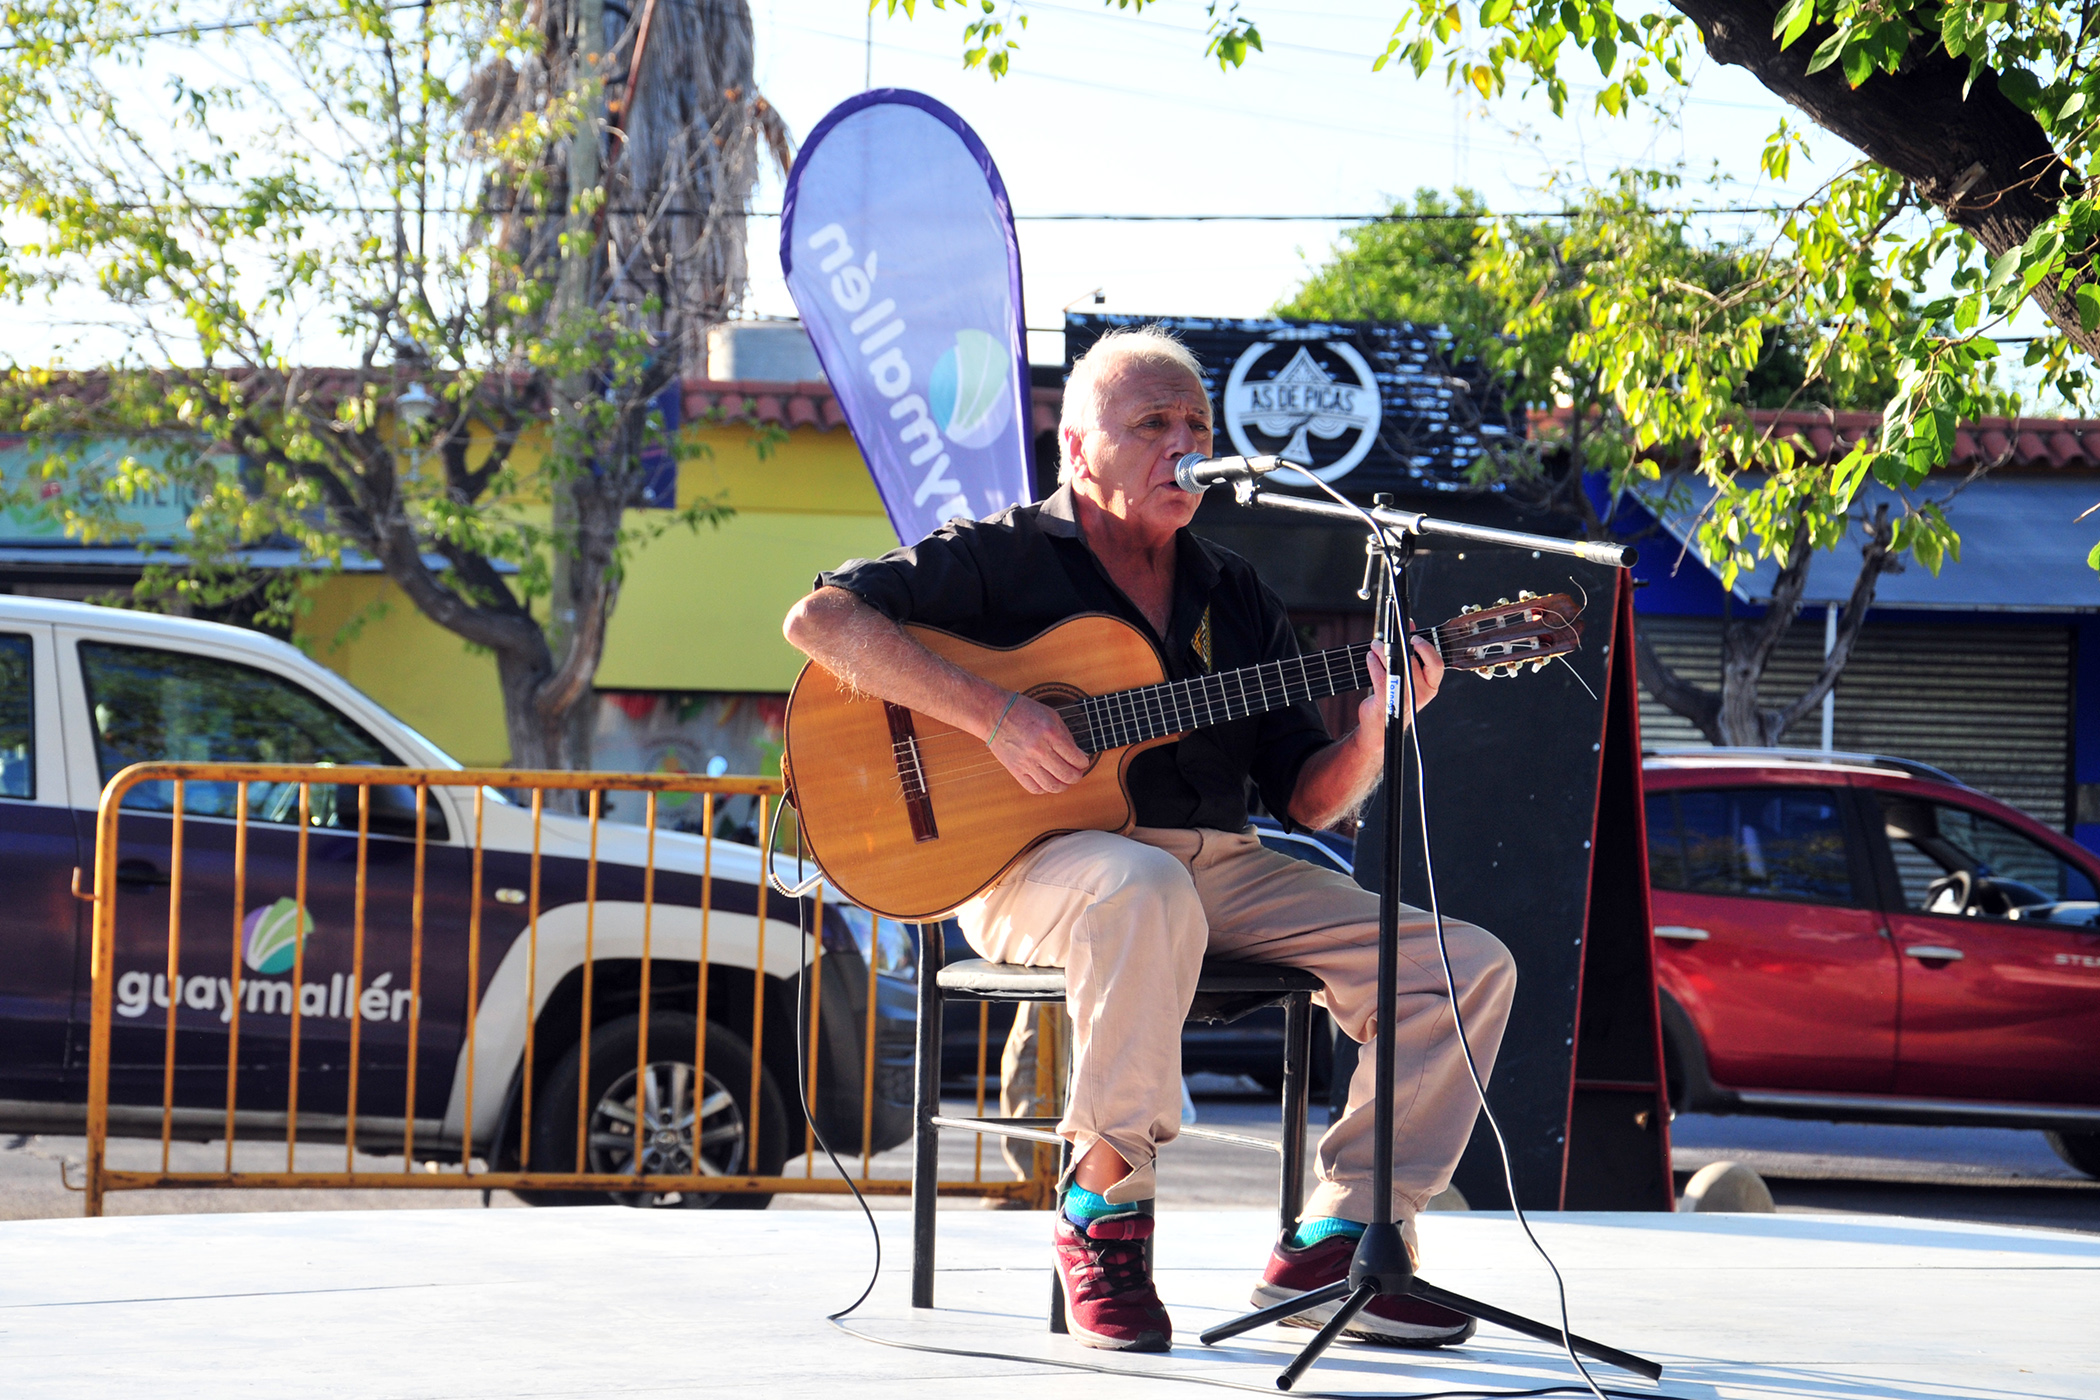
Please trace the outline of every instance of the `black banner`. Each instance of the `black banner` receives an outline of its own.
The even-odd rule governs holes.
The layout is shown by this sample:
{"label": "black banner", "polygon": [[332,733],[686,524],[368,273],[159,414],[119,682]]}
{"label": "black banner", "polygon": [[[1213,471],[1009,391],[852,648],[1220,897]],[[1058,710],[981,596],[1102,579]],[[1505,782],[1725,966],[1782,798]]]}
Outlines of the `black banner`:
{"label": "black banner", "polygon": [[1522,410],[1510,410],[1475,361],[1452,366],[1434,330],[1406,323],[1347,323],[1067,314],[1065,325],[1066,368],[1106,331],[1156,323],[1180,338],[1202,364],[1216,424],[1214,451],[1219,454],[1276,455],[1310,466],[1323,480],[1355,498],[1373,494],[1472,491],[1465,476],[1488,443],[1524,435]]}

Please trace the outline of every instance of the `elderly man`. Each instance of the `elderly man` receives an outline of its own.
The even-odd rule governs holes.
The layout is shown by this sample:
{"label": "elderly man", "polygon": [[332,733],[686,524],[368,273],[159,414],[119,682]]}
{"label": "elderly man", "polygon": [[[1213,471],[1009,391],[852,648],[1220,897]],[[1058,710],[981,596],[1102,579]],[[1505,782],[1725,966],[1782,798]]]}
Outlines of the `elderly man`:
{"label": "elderly man", "polygon": [[[1372,1213],[1373,1105],[1377,899],[1345,878],[1263,848],[1247,821],[1250,779],[1271,812],[1300,827],[1323,828],[1358,808],[1382,775],[1384,665],[1373,655],[1371,692],[1350,735],[1333,741],[1310,704],[1203,728],[1137,756],[1126,773],[1136,821],[1132,831],[1071,833],[1036,846],[957,916],[971,946],[992,961],[1065,967],[1073,1038],[1068,1109],[1060,1125],[1075,1163],[1061,1184],[1053,1243],[1072,1333],[1090,1347],[1165,1351],[1173,1333],[1145,1267],[1157,1152],[1180,1128],[1179,1033],[1205,953],[1310,969],[1325,985],[1319,999],[1350,1037],[1365,1044],[1344,1111],[1318,1145],[1318,1184],[1297,1227],[1281,1236],[1253,1300],[1265,1306],[1341,1278]],[[988,645],[1012,646],[1077,613],[1111,613],[1146,631],[1173,680],[1275,660],[1298,650],[1284,607],[1244,560],[1188,531],[1200,499],[1174,484],[1180,456],[1212,450],[1211,405],[1189,351],[1163,332],[1151,328],[1107,334],[1072,368],[1060,428],[1063,486],[1048,499],[977,522],[955,520],[915,546],[828,572],[786,618],[787,639],[863,692],[910,707],[979,737],[1028,793],[1057,793],[1081,775],[1089,761],[1051,709],[964,672],[921,647],[898,624],[929,624]],[[1413,1216],[1447,1184],[1478,1110],[1456,1037],[1431,919],[1411,909],[1401,915],[1398,1004],[1391,1030],[1398,1059],[1392,1211],[1413,1246]],[[1484,930],[1447,919],[1447,947],[1481,1075],[1490,1073],[1515,984],[1509,953]],[[1375,1299],[1348,1335],[1389,1345],[1438,1347],[1470,1336],[1472,1319],[1407,1297]],[[1435,696],[1444,669],[1434,650],[1419,641],[1411,659],[1418,705]],[[1317,1327],[1334,1305],[1292,1319]]]}

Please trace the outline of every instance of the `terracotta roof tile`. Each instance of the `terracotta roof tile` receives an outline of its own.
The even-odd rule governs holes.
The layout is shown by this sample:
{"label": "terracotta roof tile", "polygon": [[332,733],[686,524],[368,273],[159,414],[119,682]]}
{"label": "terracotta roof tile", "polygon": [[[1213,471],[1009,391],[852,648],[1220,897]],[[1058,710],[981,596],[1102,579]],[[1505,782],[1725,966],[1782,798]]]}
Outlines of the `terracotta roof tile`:
{"label": "terracotta roof tile", "polygon": [[[689,420],[715,413],[721,422],[829,430],[845,426],[846,419],[828,382],[775,383],[754,381],[688,380],[683,387],[683,406]],[[1056,430],[1063,402],[1061,389],[1038,387],[1031,390],[1031,429],[1034,435]]]}
{"label": "terracotta roof tile", "polygon": [[[1968,421],[1958,425],[1948,468],[1966,471],[1981,466],[2011,471],[2100,473],[2100,420],[1996,417]],[[1877,437],[1882,415],[1868,411],[1789,410],[1783,411],[1753,411],[1753,422],[1779,436],[1791,435],[1816,461],[1833,462],[1844,456],[1856,442]],[[1560,409],[1545,417],[1566,425],[1569,411]]]}
{"label": "terracotta roof tile", "polygon": [[823,381],[795,383],[689,380],[683,386],[683,411],[689,420],[715,415],[720,422],[791,428],[808,426],[828,429],[843,421],[838,415],[831,387]]}
{"label": "terracotta roof tile", "polygon": [[[2100,472],[2100,420],[1984,418],[1959,425],[1949,467],[1964,470],[1985,465],[2014,470]],[[823,382],[779,383],[691,380],[684,385],[684,409],[689,419],[717,413],[720,421],[828,431],[845,426],[845,418],[829,385]],[[1877,436],[1882,416],[1874,411],[1787,410],[1754,412],[1753,420],[1776,433],[1792,435],[1818,461],[1838,461],[1856,442]],[[1056,430],[1061,410],[1061,388],[1034,387],[1031,393],[1032,431],[1037,434]],[[1557,410],[1547,417],[1566,422],[1567,410]]]}

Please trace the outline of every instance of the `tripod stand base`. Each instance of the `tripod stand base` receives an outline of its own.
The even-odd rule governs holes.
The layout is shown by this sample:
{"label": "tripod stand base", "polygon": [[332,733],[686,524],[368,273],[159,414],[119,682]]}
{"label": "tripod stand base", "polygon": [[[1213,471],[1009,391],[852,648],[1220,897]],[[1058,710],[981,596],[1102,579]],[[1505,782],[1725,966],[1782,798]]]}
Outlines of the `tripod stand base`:
{"label": "tripod stand base", "polygon": [[[1370,1281],[1354,1290],[1346,1279],[1204,1331],[1198,1340],[1210,1346],[1261,1326],[1282,1321],[1341,1298],[1348,1298],[1278,1378],[1278,1388],[1288,1390],[1379,1291]],[[1557,1346],[1571,1345],[1575,1352],[1653,1381],[1661,1378],[1664,1369],[1657,1363],[1578,1335],[1565,1336],[1560,1330],[1492,1305],[1444,1290],[1415,1277],[1404,1291],[1410,1296]]]}

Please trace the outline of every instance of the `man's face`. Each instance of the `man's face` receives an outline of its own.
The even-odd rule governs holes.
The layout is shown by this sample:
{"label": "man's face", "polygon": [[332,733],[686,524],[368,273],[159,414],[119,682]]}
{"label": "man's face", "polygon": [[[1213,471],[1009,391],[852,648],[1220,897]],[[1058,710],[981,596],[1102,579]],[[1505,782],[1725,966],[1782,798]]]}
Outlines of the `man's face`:
{"label": "man's face", "polygon": [[1190,451],[1210,455],[1212,438],[1209,400],[1198,380],[1180,368],[1127,361],[1111,370],[1101,386],[1100,412],[1094,427],[1071,431],[1075,489],[1107,513],[1150,534],[1167,534],[1190,523],[1202,497],[1182,490],[1174,481],[1175,463]]}

